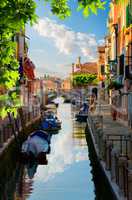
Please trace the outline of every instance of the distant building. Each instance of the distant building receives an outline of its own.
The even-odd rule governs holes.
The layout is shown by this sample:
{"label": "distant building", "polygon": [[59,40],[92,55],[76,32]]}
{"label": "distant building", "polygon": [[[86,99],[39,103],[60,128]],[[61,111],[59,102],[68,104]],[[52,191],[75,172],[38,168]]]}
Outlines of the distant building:
{"label": "distant building", "polygon": [[97,62],[91,62],[83,63],[82,65],[81,60],[80,56],[77,60],[77,63],[73,63],[72,66],[72,75],[77,74],[81,74],[82,73],[87,74],[85,73],[90,74],[98,74],[98,69]]}
{"label": "distant building", "polygon": [[61,89],[65,91],[69,91],[71,88],[71,79],[69,78],[67,78],[63,80],[61,84]]}
{"label": "distant building", "polygon": [[105,78],[105,71],[106,73],[105,66],[105,46],[98,46],[98,76],[100,81],[103,81]]}
{"label": "distant building", "polygon": [[97,96],[97,89],[98,91],[97,87],[98,87],[96,83],[84,84],[80,85],[76,85],[75,80],[74,82],[74,77],[77,75],[91,75],[89,74],[93,75],[97,75],[98,78],[98,63],[96,62],[91,62],[81,63],[81,57],[78,57],[77,62],[72,64],[72,72],[71,77],[72,81],[72,85],[74,89],[80,89],[87,88],[89,90],[89,94],[90,94],[94,93],[92,92],[96,90],[96,98]]}
{"label": "distant building", "polygon": [[61,88],[61,79],[57,77],[50,76],[46,76],[44,77],[44,81],[45,89],[48,91],[59,91]]}

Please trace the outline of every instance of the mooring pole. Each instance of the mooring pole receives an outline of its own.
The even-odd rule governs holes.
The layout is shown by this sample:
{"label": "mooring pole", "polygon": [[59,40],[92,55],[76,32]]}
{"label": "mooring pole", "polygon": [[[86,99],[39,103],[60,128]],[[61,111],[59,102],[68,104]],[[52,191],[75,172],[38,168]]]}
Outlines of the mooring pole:
{"label": "mooring pole", "polygon": [[[16,132],[15,128],[13,124],[12,118],[10,113],[8,111],[8,116],[9,120],[12,130],[16,143],[20,146],[20,145]],[[15,125],[16,127],[16,123],[15,121]],[[17,126],[16,128],[18,128]],[[18,132],[19,132],[19,131],[18,130]]]}

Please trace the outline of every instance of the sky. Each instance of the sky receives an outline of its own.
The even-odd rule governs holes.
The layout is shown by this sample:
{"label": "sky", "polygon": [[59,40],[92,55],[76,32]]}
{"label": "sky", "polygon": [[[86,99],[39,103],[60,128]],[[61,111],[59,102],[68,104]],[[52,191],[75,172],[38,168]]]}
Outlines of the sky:
{"label": "sky", "polygon": [[68,18],[64,20],[59,19],[51,13],[49,5],[44,5],[43,1],[36,0],[37,4],[37,15],[39,16],[37,24],[31,27],[32,26],[27,25],[26,30],[26,34],[30,39],[27,41],[29,46],[29,56],[34,63],[36,67],[36,76],[41,77],[45,74],[49,74],[61,77],[67,77],[71,71],[72,63],[75,63],[78,57],[81,56],[81,63],[88,62],[93,62],[97,60],[97,46],[102,44],[107,31],[106,24],[109,8],[109,3],[106,4],[106,10],[99,10],[97,15],[91,14],[88,18],[84,18],[81,12],[77,12],[76,9],[77,4],[76,3],[77,0],[72,0],[70,4],[72,8],[72,15]]}

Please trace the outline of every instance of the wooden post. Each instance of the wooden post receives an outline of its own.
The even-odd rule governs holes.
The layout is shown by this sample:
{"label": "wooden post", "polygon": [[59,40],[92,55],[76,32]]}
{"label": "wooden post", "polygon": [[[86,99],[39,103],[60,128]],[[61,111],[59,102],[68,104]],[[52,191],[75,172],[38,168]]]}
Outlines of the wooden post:
{"label": "wooden post", "polygon": [[122,193],[125,193],[125,176],[124,167],[127,167],[127,158],[125,157],[119,157],[119,167],[118,165],[119,169],[119,185],[120,189],[124,192]]}
{"label": "wooden post", "polygon": [[13,134],[17,144],[20,145],[19,142],[17,135],[17,133],[15,129],[14,124],[11,117],[10,113],[8,113],[8,116],[9,120],[12,130]]}
{"label": "wooden post", "polygon": [[0,129],[0,148],[4,147],[3,146],[4,141],[3,140],[3,131],[4,130]]}
{"label": "wooden post", "polygon": [[132,200],[132,169],[128,171],[128,200]]}

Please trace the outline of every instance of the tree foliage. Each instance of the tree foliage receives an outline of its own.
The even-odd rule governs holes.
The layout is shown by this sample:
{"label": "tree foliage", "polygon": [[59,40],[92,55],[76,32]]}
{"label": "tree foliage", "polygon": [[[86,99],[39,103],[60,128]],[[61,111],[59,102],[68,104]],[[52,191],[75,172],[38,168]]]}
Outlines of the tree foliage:
{"label": "tree foliage", "polygon": [[[103,0],[77,0],[79,1],[75,0],[77,1],[73,1],[73,3],[77,3],[78,5],[77,4],[77,9],[78,11],[82,11],[84,16],[88,16],[90,13],[91,12],[95,14],[97,14],[97,10],[100,9],[104,9],[105,3],[107,3]],[[69,1],[71,0],[44,0],[49,3],[50,3],[51,7],[51,9],[52,13],[56,15],[62,19],[64,19],[66,17],[70,16],[71,12],[70,2]]]}
{"label": "tree foliage", "polygon": [[75,74],[77,75],[73,75],[73,85],[76,86],[83,86],[91,84],[97,84],[98,80],[97,82],[97,75],[93,74]]}
{"label": "tree foliage", "polygon": [[0,5],[0,85],[6,93],[0,95],[0,116],[4,117],[6,116],[8,112],[12,112],[15,116],[16,114],[16,108],[18,105],[18,101],[17,96],[16,86],[19,80],[19,71],[18,73],[19,64],[17,60],[15,55],[16,53],[16,43],[14,39],[17,33],[19,33],[22,29],[24,32],[25,24],[30,21],[32,23],[31,24],[36,21],[36,13],[35,15],[36,3],[32,0],[1,0]]}
{"label": "tree foliage", "polygon": [[[4,91],[6,91],[6,95],[0,94],[0,116],[5,117],[9,111],[16,115],[16,108],[19,103],[16,98],[18,95],[14,89],[19,81],[19,74],[18,70],[19,66],[19,62],[17,61],[15,56],[16,46],[16,41],[15,43],[14,38],[20,31],[24,31],[25,26],[29,21],[32,25],[36,21],[37,17],[35,13],[36,13],[36,5],[35,0],[1,0],[0,3],[0,86],[4,88]],[[50,3],[52,13],[56,15],[60,18],[63,19],[71,15],[71,10],[69,0],[44,0],[42,1]],[[97,0],[78,0],[78,10],[82,10],[84,15],[88,17],[90,11],[96,14],[98,8],[104,9],[105,1]]]}

